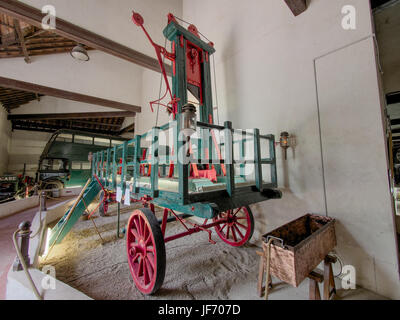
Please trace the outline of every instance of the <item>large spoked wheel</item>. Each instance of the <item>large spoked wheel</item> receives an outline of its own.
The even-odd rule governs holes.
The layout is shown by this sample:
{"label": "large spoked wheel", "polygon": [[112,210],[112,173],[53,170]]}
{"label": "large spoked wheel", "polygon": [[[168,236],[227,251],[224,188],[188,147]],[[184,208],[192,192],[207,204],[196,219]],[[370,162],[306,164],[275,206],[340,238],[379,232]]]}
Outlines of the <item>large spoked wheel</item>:
{"label": "large spoked wheel", "polygon": [[254,220],[253,215],[249,207],[247,206],[220,213],[214,220],[215,221],[219,219],[224,219],[226,221],[215,227],[215,229],[219,237],[226,243],[232,246],[237,247],[243,246],[245,244],[250,240],[253,234],[254,230]]}
{"label": "large spoked wheel", "polygon": [[142,208],[134,211],[129,219],[127,233],[127,254],[130,271],[136,286],[143,294],[152,295],[162,286],[164,280],[166,265],[166,258],[165,245],[160,226],[156,217],[152,211],[146,208]]}

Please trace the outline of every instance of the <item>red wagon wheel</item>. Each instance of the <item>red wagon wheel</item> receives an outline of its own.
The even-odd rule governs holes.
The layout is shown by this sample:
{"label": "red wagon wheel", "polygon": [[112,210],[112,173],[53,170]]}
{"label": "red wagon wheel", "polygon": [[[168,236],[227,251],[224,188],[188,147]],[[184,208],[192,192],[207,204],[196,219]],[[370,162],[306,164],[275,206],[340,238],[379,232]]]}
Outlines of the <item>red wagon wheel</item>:
{"label": "red wagon wheel", "polygon": [[214,220],[215,221],[219,219],[225,219],[225,222],[223,222],[219,225],[215,227],[215,229],[219,237],[226,243],[232,246],[237,247],[243,246],[245,244],[250,240],[253,234],[254,230],[254,220],[253,215],[249,207],[246,206],[235,209],[229,210],[225,212],[220,213]]}
{"label": "red wagon wheel", "polygon": [[166,264],[166,258],[165,245],[161,230],[158,221],[152,211],[146,208],[142,208],[134,211],[129,219],[127,233],[127,254],[130,271],[136,286],[143,294],[154,294],[161,286],[164,280]]}

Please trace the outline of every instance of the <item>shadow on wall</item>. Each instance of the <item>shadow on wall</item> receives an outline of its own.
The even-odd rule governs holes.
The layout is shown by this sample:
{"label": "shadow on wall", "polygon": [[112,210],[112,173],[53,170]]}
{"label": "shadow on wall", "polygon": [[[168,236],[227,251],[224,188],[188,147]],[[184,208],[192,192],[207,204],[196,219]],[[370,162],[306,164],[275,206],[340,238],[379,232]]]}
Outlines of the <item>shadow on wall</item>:
{"label": "shadow on wall", "polygon": [[369,255],[356,240],[353,235],[354,231],[351,230],[351,226],[344,224],[339,220],[336,219],[335,226],[335,230],[338,244],[335,249],[335,251],[343,263],[343,266],[348,265],[354,266],[356,269],[356,283],[362,283],[363,287],[376,292],[376,278],[375,261],[374,257]]}
{"label": "shadow on wall", "polygon": [[[281,160],[282,164],[281,164],[283,180],[283,187],[286,189],[290,189],[289,172],[289,161],[295,161],[296,159],[296,153],[297,139],[296,135],[292,134],[290,134],[289,141],[289,146],[290,146],[287,150],[287,158],[285,161],[285,152],[283,148],[278,144],[276,148],[280,149],[281,156]],[[279,151],[280,150],[277,150],[277,155]]]}
{"label": "shadow on wall", "polygon": [[270,200],[254,204],[250,206],[254,216],[255,224],[253,243],[260,244],[261,238],[262,236],[278,227],[304,215],[310,211],[306,208],[304,200],[298,197],[288,189],[279,188],[283,194],[282,199]]}
{"label": "shadow on wall", "polygon": [[[225,89],[225,99],[223,99],[225,105],[224,106],[226,118],[223,120],[228,120],[232,122],[234,129],[239,122],[237,117],[238,113],[238,107],[246,108],[246,106],[239,106],[237,102],[241,100],[237,96],[238,91],[240,94],[240,81],[237,72],[237,68],[238,64],[235,60],[234,56],[231,56],[233,48],[235,48],[236,44],[236,37],[231,29],[228,37],[229,41],[227,42],[231,45],[222,50],[219,56],[220,57],[221,65],[223,60],[225,65],[223,77],[224,77]],[[215,91],[214,95],[213,99],[215,99]]]}

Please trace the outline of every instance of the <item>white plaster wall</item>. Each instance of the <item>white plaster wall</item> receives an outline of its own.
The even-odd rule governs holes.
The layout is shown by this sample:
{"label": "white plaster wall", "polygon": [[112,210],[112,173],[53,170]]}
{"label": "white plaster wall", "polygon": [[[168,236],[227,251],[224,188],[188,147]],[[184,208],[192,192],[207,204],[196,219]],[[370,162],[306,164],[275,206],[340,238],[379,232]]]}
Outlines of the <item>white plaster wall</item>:
{"label": "white plaster wall", "polygon": [[[23,59],[0,59],[0,75],[6,77],[39,84],[64,90],[81,93],[93,96],[141,106],[142,87],[141,82],[143,68],[99,51],[89,51],[91,60],[85,63],[74,60],[68,53],[33,57],[31,64],[26,64]],[[39,158],[51,134],[17,130],[12,133],[11,138],[8,170],[13,173],[21,173],[25,162],[28,175],[34,178]],[[114,109],[46,96],[41,98],[41,101],[33,101],[10,112],[13,114],[58,113],[79,112],[96,112],[119,111],[118,109]]]}
{"label": "white plaster wall", "polygon": [[[150,130],[156,126],[157,110],[157,105],[153,105],[154,112],[152,112],[150,106],[149,102],[159,99],[160,85],[160,73],[155,72],[150,70],[144,70],[142,77],[142,112],[139,114],[137,114],[136,121],[136,134],[143,134]],[[160,106],[159,110],[158,119],[157,125],[160,126],[168,122],[170,118],[164,107]],[[163,79],[161,92],[161,96],[163,96],[165,92],[165,85]],[[168,97],[163,101],[169,102]],[[170,84],[172,80],[169,78]]]}
{"label": "white plaster wall", "polygon": [[133,10],[140,13],[144,19],[146,28],[154,40],[160,44],[164,44],[164,38],[161,32],[167,23],[167,16],[170,12],[181,18],[182,13],[182,0],[83,0],[77,1],[55,0],[23,0],[23,2],[39,9],[46,5],[55,5],[57,17],[61,18],[107,38],[111,39],[116,42],[149,55],[154,56],[154,50],[144,35],[142,30],[133,23],[131,19]]}
{"label": "white plaster wall", "polygon": [[46,144],[50,138],[51,134],[43,132],[36,132],[16,130],[11,133],[8,167],[8,172],[15,174],[21,174],[26,163],[26,175],[34,178],[37,170],[40,156],[41,155]]}
{"label": "white plaster wall", "polygon": [[399,3],[386,9],[379,11],[374,15],[375,21],[377,39],[379,46],[380,60],[382,64],[383,73],[383,80],[385,91],[385,93],[400,91],[400,12],[400,3]]}
{"label": "white plaster wall", "polygon": [[[358,268],[357,280],[365,287],[388,297],[400,298],[400,293],[397,260],[397,249],[395,243],[395,228],[392,202],[388,180],[388,170],[385,146],[385,138],[382,125],[378,81],[373,75],[376,71],[373,39],[369,38],[347,48],[338,51],[317,60],[317,74],[325,173],[328,215],[337,218],[336,228],[338,241],[337,251],[346,262]],[[332,66],[336,66],[336,72],[332,72]],[[354,88],[363,88],[363,90],[354,90]]]}
{"label": "white plaster wall", "polygon": [[[79,62],[72,59],[69,54],[62,54],[32,57],[32,63],[28,65],[21,59],[0,60],[0,75],[6,77],[104,98],[141,106],[145,100],[145,114],[148,110],[148,102],[155,97],[149,96],[148,100],[143,99],[142,90],[143,79],[148,87],[145,92],[153,89],[153,83],[143,78],[143,68],[99,51],[89,51],[90,61],[86,63]],[[121,43],[154,56],[153,49],[142,32],[130,21],[131,7],[143,14],[149,26],[149,31],[154,30],[154,39],[162,41],[162,30],[166,23],[166,15],[171,11],[181,15],[181,1],[171,1],[146,2],[118,1],[117,5],[112,1],[89,1],[72,3],[64,1],[44,1],[43,4],[52,4],[56,6],[58,16]],[[27,174],[31,175],[36,171],[38,159],[50,135],[23,131],[15,131],[12,136],[9,170],[13,172],[22,172],[24,162],[27,164]],[[113,109],[49,97],[43,97],[40,102],[34,101],[13,111],[13,114],[116,111]],[[123,126],[131,124],[135,119],[127,118]],[[42,4],[36,1],[29,4],[40,8]],[[111,17],[114,22],[105,24],[104,21],[110,21]],[[76,10],[72,10],[71,6],[76,6]],[[153,72],[153,78],[159,77]],[[147,121],[146,114],[142,122]]]}
{"label": "white plaster wall", "polygon": [[[342,227],[338,227],[338,249],[345,263],[353,263],[359,273],[357,283],[389,297],[399,298],[400,288],[396,257],[393,223],[386,173],[387,169],[375,58],[370,37],[367,43],[367,50],[354,44],[372,35],[372,27],[369,0],[311,0],[306,12],[295,18],[283,1],[271,1],[253,0],[244,2],[237,0],[202,1],[184,0],[183,7],[184,18],[197,26],[199,30],[215,43],[219,106],[221,122],[230,119],[237,128],[260,128],[262,133],[272,133],[279,137],[280,132],[288,131],[298,137],[296,150],[289,150],[287,162],[283,161],[281,151],[277,148],[279,185],[284,191],[283,199],[270,201],[252,206],[256,219],[256,240],[262,234],[307,212],[326,214],[318,119],[316,79],[313,60],[348,45],[347,55],[339,59],[327,62],[325,75],[339,75],[343,65],[347,66],[360,61],[372,64],[367,67],[361,64],[350,73],[345,73],[357,86],[335,91],[327,98],[326,107],[337,111],[337,117],[346,117],[346,109],[337,105],[348,98],[352,103],[346,106],[361,116],[352,119],[358,132],[357,137],[364,135],[375,138],[367,143],[379,162],[359,163],[359,159],[345,153],[345,160],[338,163],[339,169],[352,184],[346,184],[340,179],[332,184],[350,195],[366,195],[362,201],[346,202],[347,206],[338,208],[340,200],[336,189],[328,202],[328,214],[355,226],[344,231]],[[341,25],[343,5],[354,4],[357,14],[357,29],[348,31],[344,30]],[[356,169],[358,165],[364,166],[365,171],[374,173],[371,178],[378,174],[380,180],[366,184]],[[334,133],[343,144],[348,142],[345,138],[352,130],[339,127]],[[344,148],[358,150],[364,155],[364,148],[352,142]],[[366,232],[374,229],[373,240],[368,240]],[[335,172],[327,171],[328,178],[334,179]],[[367,124],[363,116],[364,109],[368,110]],[[363,95],[366,90],[372,99],[367,100]],[[373,125],[373,133],[364,131],[369,129],[367,125]],[[377,260],[386,262],[378,265]],[[352,126],[347,121],[342,124]],[[369,241],[375,242],[368,247]]]}
{"label": "white plaster wall", "polygon": [[0,175],[7,173],[7,169],[9,158],[8,160],[9,150],[10,139],[11,131],[11,127],[9,122],[7,119],[7,113],[0,103],[0,135],[1,139],[0,148]]}
{"label": "white plaster wall", "polygon": [[[142,68],[136,65],[109,55],[99,51],[88,51],[91,59],[89,62],[78,61],[72,58],[69,53],[40,56],[32,57],[32,64],[26,64],[23,59],[4,59],[0,60],[0,74],[1,76],[69,91],[80,93],[102,98],[136,105],[140,105],[141,77]],[[96,107],[96,110],[104,110],[103,107]]]}
{"label": "white plaster wall", "polygon": [[[32,57],[32,63],[28,65],[21,59],[4,59],[0,61],[0,76],[11,78],[98,97],[136,105],[143,105],[144,117],[139,116],[140,122],[150,129],[153,125],[153,120],[149,125],[148,102],[158,96],[158,73],[150,71],[131,63],[99,51],[89,51],[91,61],[84,63],[72,59],[68,53],[52,55]],[[66,1],[62,0],[44,1],[24,1],[37,8],[50,4],[56,6],[57,16],[96,33],[151,56],[155,57],[154,49],[149,43],[142,30],[131,22],[132,9],[141,13],[145,20],[146,27],[155,41],[164,44],[162,32],[167,23],[167,15],[170,11],[178,16],[182,15],[182,0],[171,0],[133,1],[121,0],[117,1],[105,0]],[[24,131],[13,133],[9,170],[21,171],[24,163],[29,162],[29,170],[33,172],[36,168],[38,158],[49,136]],[[40,103],[35,101],[13,111],[14,114],[33,113],[82,112],[116,111],[112,109],[48,97],[43,97]],[[123,126],[131,124],[135,119],[127,118]],[[33,141],[33,145],[27,146],[27,138]],[[146,87],[142,89],[142,81]]]}

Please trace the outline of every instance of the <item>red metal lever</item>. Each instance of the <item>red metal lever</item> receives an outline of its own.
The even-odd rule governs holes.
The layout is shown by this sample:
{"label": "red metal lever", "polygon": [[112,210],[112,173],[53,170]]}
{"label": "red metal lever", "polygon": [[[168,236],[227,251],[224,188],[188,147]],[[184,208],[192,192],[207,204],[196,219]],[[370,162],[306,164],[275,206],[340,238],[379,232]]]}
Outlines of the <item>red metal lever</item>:
{"label": "red metal lever", "polygon": [[[169,112],[175,114],[177,110],[176,103],[177,105],[177,99],[173,98],[171,89],[168,80],[162,56],[163,54],[168,60],[175,61],[175,55],[169,52],[163,47],[155,43],[152,39],[147,31],[144,26],[144,20],[142,16],[138,13],[133,11],[132,21],[138,26],[141,27],[145,34],[148,39],[154,48],[156,52],[157,57],[161,70],[166,86],[166,91],[164,95],[160,99],[150,102],[150,106],[153,113],[154,112],[153,108],[153,104],[161,105],[167,108]],[[166,97],[169,92],[171,100],[167,105],[159,103]]]}

